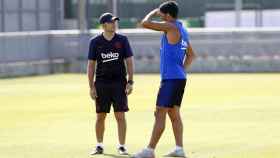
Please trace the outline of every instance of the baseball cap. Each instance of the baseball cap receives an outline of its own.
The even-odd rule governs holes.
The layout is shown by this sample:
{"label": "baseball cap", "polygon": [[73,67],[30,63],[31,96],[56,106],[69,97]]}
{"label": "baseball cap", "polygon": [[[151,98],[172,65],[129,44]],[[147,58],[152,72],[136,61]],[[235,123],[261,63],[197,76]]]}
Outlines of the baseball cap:
{"label": "baseball cap", "polygon": [[109,13],[105,13],[101,15],[99,19],[99,23],[102,24],[106,23],[107,22],[114,22],[112,21],[119,20],[117,21],[121,20],[119,18],[114,16],[113,14]]}

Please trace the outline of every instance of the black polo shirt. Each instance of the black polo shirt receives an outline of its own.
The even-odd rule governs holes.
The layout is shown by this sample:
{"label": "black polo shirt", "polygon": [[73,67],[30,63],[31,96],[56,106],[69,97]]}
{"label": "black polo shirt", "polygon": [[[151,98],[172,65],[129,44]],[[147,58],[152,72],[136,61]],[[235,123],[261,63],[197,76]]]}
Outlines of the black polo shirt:
{"label": "black polo shirt", "polygon": [[113,38],[109,41],[104,38],[103,34],[98,35],[95,37],[91,39],[89,49],[88,56],[88,60],[96,60],[97,62],[96,75],[96,81],[110,82],[119,81],[125,81],[127,72],[126,73],[126,68],[124,60],[129,57],[133,56],[133,54],[130,45],[126,36],[122,35],[116,33]]}

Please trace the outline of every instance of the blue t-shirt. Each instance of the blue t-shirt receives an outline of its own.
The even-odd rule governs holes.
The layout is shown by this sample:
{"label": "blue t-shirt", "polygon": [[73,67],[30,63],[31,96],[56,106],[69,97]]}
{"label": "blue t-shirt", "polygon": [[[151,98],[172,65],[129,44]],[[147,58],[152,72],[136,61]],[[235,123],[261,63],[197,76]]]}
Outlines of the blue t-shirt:
{"label": "blue t-shirt", "polygon": [[122,35],[116,33],[113,38],[109,41],[104,38],[103,34],[100,34],[95,37],[91,39],[89,49],[88,56],[88,60],[97,60],[96,77],[96,81],[112,82],[113,81],[122,81],[126,80],[126,69],[124,61],[127,58],[133,56],[133,54],[130,45],[126,36]]}
{"label": "blue t-shirt", "polygon": [[175,24],[179,31],[181,37],[180,38],[179,42],[175,44],[169,44],[168,42],[167,35],[163,34],[161,38],[160,59],[160,70],[162,80],[167,79],[186,79],[186,72],[183,64],[185,56],[186,56],[186,51],[188,46],[189,36],[187,31],[183,26],[181,22],[177,20],[174,24]]}

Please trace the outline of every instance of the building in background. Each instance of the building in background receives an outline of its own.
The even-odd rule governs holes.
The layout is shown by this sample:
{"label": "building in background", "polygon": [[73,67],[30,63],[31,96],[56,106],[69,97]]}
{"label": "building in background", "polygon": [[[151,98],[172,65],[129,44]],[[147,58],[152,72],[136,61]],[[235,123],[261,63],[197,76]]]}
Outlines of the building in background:
{"label": "building in background", "polygon": [[[117,7],[116,11],[121,20],[119,23],[120,28],[134,28],[138,26],[139,20],[141,20],[146,13],[155,8],[159,6],[164,0],[86,0],[86,4],[87,12],[86,11],[88,28],[98,28],[99,26],[98,22],[98,18],[102,13],[107,12],[112,12],[113,8],[114,1],[116,1]],[[204,4],[206,0],[187,0],[189,1],[183,0],[176,0],[180,5],[181,10],[180,14],[180,18],[188,25],[192,25],[194,27],[203,27],[203,21],[202,17],[204,16],[205,4]],[[65,27],[68,29],[78,28],[78,4],[79,0],[64,0],[65,8]]]}
{"label": "building in background", "polygon": [[[235,0],[176,0],[180,5],[181,10],[180,13],[180,19],[183,20],[186,25],[190,27],[232,27],[236,26]],[[242,12],[240,18],[240,27],[252,27],[273,26],[280,27],[280,22],[276,19],[280,19],[280,0],[242,0]],[[135,28],[140,20],[148,11],[158,6],[158,5],[165,0],[115,0],[117,5],[117,11],[116,11],[121,18],[120,25],[121,28]],[[87,28],[98,28],[98,17],[104,12],[112,11],[113,0],[86,0],[87,12]],[[71,29],[78,27],[77,10],[78,0],[65,0],[65,27]]]}
{"label": "building in background", "polygon": [[64,11],[63,6],[64,0],[0,0],[0,31],[3,32],[28,31],[43,30],[63,29]]}
{"label": "building in background", "polygon": [[221,0],[210,0],[206,3],[205,22],[205,27],[220,27],[224,28],[229,27],[236,27],[237,23],[239,23],[239,27],[280,27],[280,21],[277,19],[280,19],[280,0],[238,0],[242,2],[242,11],[240,14],[240,21],[238,22],[237,21],[235,9],[235,1]]}
{"label": "building in background", "polygon": [[[79,29],[79,4],[82,0],[0,0],[0,32],[30,31],[43,30],[72,29]],[[180,5],[180,19],[189,27],[232,27],[236,26],[235,0],[176,0]],[[156,7],[165,0],[83,0],[85,3],[85,12],[86,28],[89,29],[99,28],[98,17],[105,12],[112,12],[115,7],[115,11],[121,19],[119,26],[122,28],[133,28],[138,27],[139,22],[147,12]],[[260,27],[265,26],[274,27],[280,27],[280,0],[242,0],[242,12],[240,15],[240,27]]]}

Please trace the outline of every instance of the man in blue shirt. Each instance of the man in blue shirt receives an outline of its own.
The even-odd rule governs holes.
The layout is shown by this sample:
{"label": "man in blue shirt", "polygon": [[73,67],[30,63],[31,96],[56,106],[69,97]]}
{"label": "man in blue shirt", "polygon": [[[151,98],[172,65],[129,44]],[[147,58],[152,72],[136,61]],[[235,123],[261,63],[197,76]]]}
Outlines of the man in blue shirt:
{"label": "man in blue shirt", "polygon": [[[125,112],[129,111],[127,97],[132,92],[133,80],[133,54],[129,43],[127,37],[116,33],[116,22],[120,19],[114,16],[110,13],[104,13],[100,18],[100,23],[103,29],[102,33],[91,39],[88,55],[88,78],[91,98],[95,100],[97,117],[95,129],[96,129],[97,146],[91,154],[92,155],[99,154],[103,154],[104,149],[103,142],[104,130],[106,114],[110,112],[111,105],[113,105],[115,117],[117,121],[118,127],[119,145],[118,150],[121,155],[128,155],[125,144],[126,134],[126,125]],[[126,78],[128,73],[128,79]]]}
{"label": "man in blue shirt", "polygon": [[[165,156],[174,157],[186,157],[183,148],[183,125],[180,114],[180,107],[183,96],[186,83],[186,68],[191,64],[194,57],[195,56],[189,41],[189,34],[183,26],[181,22],[177,20],[178,12],[178,6],[176,2],[172,1],[168,1],[162,4],[161,4],[159,8],[152,11],[142,20],[142,27],[163,32],[161,39],[160,60],[161,85],[157,97],[157,105],[155,113],[155,121],[151,138],[148,147],[133,156],[136,158],[155,158],[154,150],[165,128],[166,117],[167,113],[171,121],[176,143],[176,148]],[[160,22],[150,20],[155,16],[160,16],[163,21]]]}

